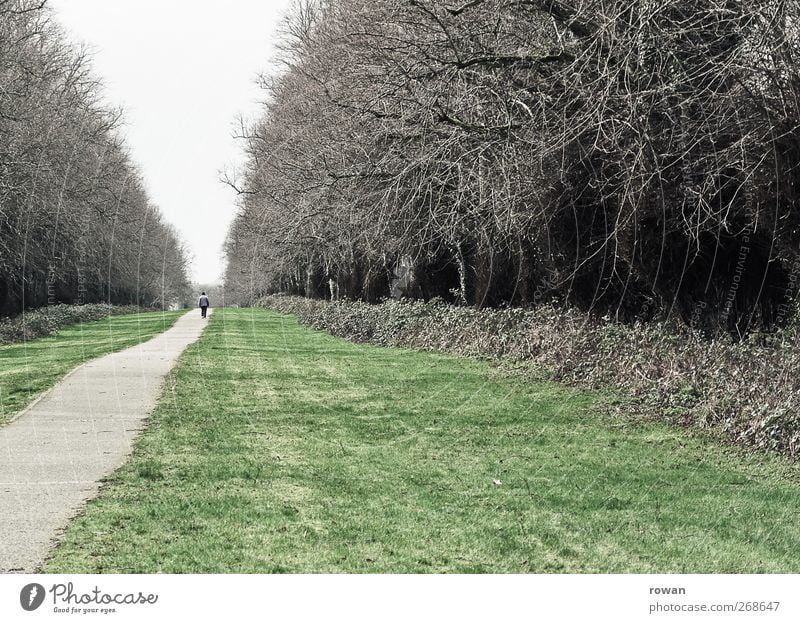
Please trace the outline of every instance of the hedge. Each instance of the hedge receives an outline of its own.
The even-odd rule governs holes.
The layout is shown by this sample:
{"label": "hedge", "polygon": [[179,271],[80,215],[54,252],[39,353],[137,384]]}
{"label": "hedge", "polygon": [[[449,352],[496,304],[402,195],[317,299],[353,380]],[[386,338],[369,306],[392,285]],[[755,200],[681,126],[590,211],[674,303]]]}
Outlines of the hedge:
{"label": "hedge", "polygon": [[31,310],[10,318],[0,318],[0,344],[7,343],[23,342],[51,334],[66,326],[82,322],[86,322],[104,319],[112,315],[128,314],[138,312],[139,308],[135,306],[116,306],[103,304],[70,305],[62,304],[57,304]]}

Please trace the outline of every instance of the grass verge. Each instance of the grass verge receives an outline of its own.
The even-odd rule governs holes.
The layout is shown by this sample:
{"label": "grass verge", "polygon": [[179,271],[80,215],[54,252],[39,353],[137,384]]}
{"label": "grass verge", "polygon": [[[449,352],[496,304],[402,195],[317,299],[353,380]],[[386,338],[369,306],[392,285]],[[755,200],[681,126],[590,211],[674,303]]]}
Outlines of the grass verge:
{"label": "grass verge", "polygon": [[216,310],[202,339],[186,350],[131,461],[117,472],[71,527],[43,570],[62,573],[138,572],[800,572],[800,522],[800,470],[782,458],[751,455],[705,441],[660,423],[641,423],[598,415],[596,395],[499,376],[487,363],[452,356],[355,344],[303,327],[292,317],[257,309]]}
{"label": "grass verge", "polygon": [[378,305],[346,300],[330,301],[283,295],[264,296],[257,305],[297,316],[303,324],[355,341],[387,346],[408,347],[469,356],[495,358],[504,366],[535,371],[535,381],[544,378],[581,389],[612,388],[627,397],[624,412],[702,430],[712,429],[734,443],[800,459],[800,357],[800,325],[772,335],[752,335],[738,343],[729,338],[707,340],[686,326],[674,321],[621,324],[609,318],[598,319],[575,308],[545,305],[528,308],[513,307],[494,309],[449,305],[439,301],[386,300]]}
{"label": "grass verge", "polygon": [[0,425],[5,424],[37,396],[51,387],[68,372],[82,362],[143,342],[171,327],[183,311],[170,312],[151,312],[109,317],[101,320],[76,324],[60,330],[52,335],[25,342],[0,346]]}

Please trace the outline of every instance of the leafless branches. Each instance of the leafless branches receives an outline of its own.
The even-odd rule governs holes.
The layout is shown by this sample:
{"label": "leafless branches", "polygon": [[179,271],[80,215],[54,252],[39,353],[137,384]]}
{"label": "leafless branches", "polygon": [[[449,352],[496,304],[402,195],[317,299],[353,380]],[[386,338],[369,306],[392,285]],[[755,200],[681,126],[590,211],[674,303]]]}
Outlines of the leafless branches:
{"label": "leafless branches", "polygon": [[[456,6],[433,0],[337,0],[324,5],[303,5],[288,22],[287,69],[273,78],[264,117],[246,142],[251,164],[241,183],[248,190],[236,231],[248,230],[250,238],[229,248],[230,269],[247,275],[249,296],[281,289],[319,297],[334,292],[371,299],[387,295],[397,261],[411,262],[410,295],[448,297],[476,304],[533,303],[552,297],[624,319],[674,315],[707,323],[720,322],[730,331],[774,323],[779,306],[795,299],[789,271],[797,258],[799,228],[797,202],[800,74],[796,62],[800,45],[798,2],[778,0],[644,0],[632,3],[619,0],[479,0]],[[736,267],[742,246],[750,247],[743,270]],[[240,254],[250,260],[249,268],[238,268]]]}
{"label": "leafless branches", "polygon": [[168,304],[186,288],[186,258],[177,234],[166,224],[148,198],[142,182],[117,131],[120,113],[106,108],[98,101],[101,87],[82,50],[73,49],[63,39],[42,2],[8,0],[0,3],[0,313],[7,314],[52,302],[87,302],[104,301],[150,305]]}

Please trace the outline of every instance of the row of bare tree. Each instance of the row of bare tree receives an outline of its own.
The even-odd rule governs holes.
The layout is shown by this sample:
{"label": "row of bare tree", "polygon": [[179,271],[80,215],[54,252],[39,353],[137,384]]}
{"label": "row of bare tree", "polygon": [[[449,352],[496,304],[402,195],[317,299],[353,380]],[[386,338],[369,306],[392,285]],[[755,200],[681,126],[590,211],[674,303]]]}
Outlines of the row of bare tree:
{"label": "row of bare tree", "polygon": [[181,240],[148,198],[139,173],[118,133],[120,115],[101,102],[101,87],[84,53],[68,44],[43,2],[30,0],[0,0],[0,314],[12,314],[28,308],[55,303],[105,302],[149,306],[168,305],[182,296],[187,287],[186,256]]}
{"label": "row of bare tree", "polygon": [[249,164],[229,181],[240,191],[240,209],[227,238],[227,288],[245,302],[269,292],[377,300],[392,293],[427,298],[437,296],[474,305],[527,304],[556,300],[623,320],[677,317],[700,328],[738,332],[785,323],[793,315],[800,274],[800,2],[793,0],[299,0],[286,18],[277,66],[262,78],[268,96],[262,118],[243,133]]}

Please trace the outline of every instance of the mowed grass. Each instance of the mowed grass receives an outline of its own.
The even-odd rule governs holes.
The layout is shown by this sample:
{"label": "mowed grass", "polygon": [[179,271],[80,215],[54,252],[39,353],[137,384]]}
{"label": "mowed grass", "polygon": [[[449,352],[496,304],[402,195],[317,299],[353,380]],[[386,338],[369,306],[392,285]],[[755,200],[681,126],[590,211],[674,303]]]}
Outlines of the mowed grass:
{"label": "mowed grass", "polygon": [[217,309],[203,338],[186,352],[130,463],[121,469],[69,529],[43,570],[51,572],[800,572],[800,471],[779,458],[750,456],[657,424],[639,424],[600,415],[595,397],[555,386],[499,377],[489,364],[455,357],[353,344],[300,326],[295,319],[267,311]]}
{"label": "mowed grass", "polygon": [[151,312],[128,315],[111,316],[107,319],[77,324],[63,329],[52,335],[27,342],[0,346],[0,425],[4,424],[40,394],[52,386],[69,371],[84,361],[143,342],[172,326],[179,316],[186,312]]}

